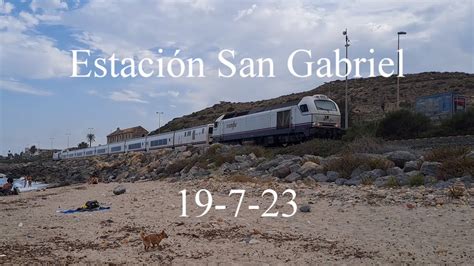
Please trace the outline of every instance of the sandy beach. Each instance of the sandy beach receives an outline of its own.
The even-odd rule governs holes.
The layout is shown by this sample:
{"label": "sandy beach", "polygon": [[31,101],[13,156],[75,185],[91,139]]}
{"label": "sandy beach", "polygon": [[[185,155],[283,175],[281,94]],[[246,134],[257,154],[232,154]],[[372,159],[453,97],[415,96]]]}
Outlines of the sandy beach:
{"label": "sandy beach", "polygon": [[[366,187],[340,187],[329,185],[285,183],[248,183],[228,182],[209,179],[183,182],[151,181],[121,184],[128,190],[123,195],[115,195],[111,192],[117,183],[90,185],[77,185],[23,193],[18,196],[4,197],[0,199],[1,220],[0,263],[104,263],[217,264],[224,263],[247,264],[271,264],[278,263],[301,264],[328,263],[441,263],[474,264],[474,215],[471,193],[464,201],[448,200],[443,205],[429,206],[423,204],[432,193],[421,190],[382,190],[378,192]],[[271,196],[261,197],[261,193],[268,188],[273,189],[280,195],[273,211],[291,213],[291,207],[285,203],[291,198],[280,194],[286,189],[291,188],[297,192],[296,202],[299,208],[304,205],[310,206],[311,212],[298,212],[292,217],[261,218],[261,214],[271,203]],[[204,217],[196,218],[204,209],[198,209],[194,202],[194,194],[203,187],[212,193],[214,204],[229,206],[225,211],[212,209]],[[161,241],[161,247],[145,251],[139,236],[139,231],[158,232],[164,229],[170,237]],[[103,206],[110,206],[111,210],[70,214],[57,213],[58,210],[75,209],[88,200],[98,200]],[[229,189],[246,189],[246,194],[238,217],[233,217],[238,201],[238,195],[228,196]],[[178,192],[185,188],[191,194],[187,196],[187,208],[189,217],[181,217],[181,196]],[[259,204],[261,210],[250,210],[245,206]]]}

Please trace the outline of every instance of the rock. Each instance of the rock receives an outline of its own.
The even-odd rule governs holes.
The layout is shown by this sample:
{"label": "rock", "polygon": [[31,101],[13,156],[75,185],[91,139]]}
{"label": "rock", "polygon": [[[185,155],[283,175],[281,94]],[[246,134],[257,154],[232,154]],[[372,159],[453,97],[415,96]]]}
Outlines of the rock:
{"label": "rock", "polygon": [[191,151],[187,150],[185,152],[184,150],[181,154],[181,157],[182,159],[191,157],[193,154]]}
{"label": "rock", "polygon": [[362,181],[361,181],[360,177],[355,177],[345,181],[344,185],[352,186],[356,186],[361,184]]}
{"label": "rock", "polygon": [[422,175],[423,174],[419,171],[411,171],[404,174],[409,178],[413,177],[414,176]]}
{"label": "rock", "polygon": [[375,169],[371,171],[366,171],[360,174],[360,178],[361,180],[368,179],[376,180],[378,178],[386,175],[385,171],[381,169]]}
{"label": "rock", "polygon": [[420,172],[425,175],[432,176],[437,176],[440,168],[442,164],[438,162],[432,162],[424,161],[420,169]]}
{"label": "rock", "polygon": [[395,165],[401,168],[404,167],[405,163],[409,161],[413,161],[417,159],[418,159],[417,156],[407,151],[393,151],[395,152],[391,152],[384,154],[385,158],[395,163]]}
{"label": "rock", "polygon": [[474,151],[472,151],[466,155],[466,158],[469,158],[474,159]]}
{"label": "rock", "polygon": [[340,185],[344,185],[347,180],[347,179],[342,178],[338,178],[335,180],[335,184]]}
{"label": "rock", "polygon": [[[287,160],[280,163],[278,166],[273,169],[272,174],[274,176],[280,178],[284,178],[290,174],[291,172],[290,166],[294,165],[293,161],[291,161]],[[258,168],[257,169],[258,171]]]}
{"label": "rock", "polygon": [[123,186],[120,185],[116,187],[113,190],[113,194],[117,195],[124,194],[126,192],[126,188]]}
{"label": "rock", "polygon": [[298,172],[301,167],[301,166],[297,164],[294,164],[290,166],[290,170],[292,173],[297,172]]}
{"label": "rock", "polygon": [[319,156],[311,155],[305,155],[302,157],[303,161],[308,162],[313,162],[318,164],[323,158]]}
{"label": "rock", "polygon": [[295,182],[295,181],[303,179],[301,175],[295,172],[292,173],[285,177],[285,181],[290,182]]}
{"label": "rock", "polygon": [[386,174],[389,175],[395,176],[403,174],[404,172],[401,168],[397,167],[393,167],[388,169],[387,168]]}
{"label": "rock", "polygon": [[276,158],[269,161],[266,161],[257,166],[257,170],[260,171],[265,171],[270,169],[270,168],[278,166],[283,160],[283,158],[279,157]]}
{"label": "rock", "polygon": [[322,167],[316,163],[315,163],[311,161],[307,161],[299,168],[298,173],[303,176],[305,177],[314,175],[314,174],[318,173],[318,171],[322,170]]}
{"label": "rock", "polygon": [[404,172],[408,172],[415,171],[419,170],[419,161],[409,161],[405,163],[403,170]]}
{"label": "rock", "polygon": [[374,185],[377,187],[381,187],[385,186],[387,181],[390,176],[382,176],[384,177],[380,177],[376,179],[375,178]]}
{"label": "rock", "polygon": [[316,175],[312,177],[312,178],[318,182],[328,182],[328,177],[326,175],[322,174],[316,174]]}
{"label": "rock", "polygon": [[120,173],[117,177],[118,180],[122,180],[126,179],[129,175],[129,172],[127,171]]}
{"label": "rock", "polygon": [[326,175],[327,177],[327,181],[330,182],[335,182],[340,176],[341,175],[337,172],[333,171],[328,171]]}
{"label": "rock", "polygon": [[471,184],[474,183],[474,178],[470,175],[466,175],[460,178],[460,180],[464,183],[466,187],[471,187]]}
{"label": "rock", "polygon": [[427,175],[427,176],[424,177],[424,185],[426,186],[435,184],[439,181],[436,177]]}
{"label": "rock", "polygon": [[300,211],[306,213],[311,211],[311,207],[308,205],[304,205],[300,207]]}

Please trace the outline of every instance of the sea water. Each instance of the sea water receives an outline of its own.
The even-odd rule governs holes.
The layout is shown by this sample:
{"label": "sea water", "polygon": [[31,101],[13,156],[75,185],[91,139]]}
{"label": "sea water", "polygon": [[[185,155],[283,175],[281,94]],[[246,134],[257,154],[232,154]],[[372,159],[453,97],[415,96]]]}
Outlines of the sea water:
{"label": "sea water", "polygon": [[[32,182],[31,187],[28,187],[28,184],[25,188],[24,186],[25,178],[23,177],[19,178],[14,180],[13,186],[19,188],[20,192],[23,192],[35,190],[46,188],[48,185],[44,183],[40,182]],[[7,181],[7,178],[5,177],[0,177],[0,187],[4,185]]]}

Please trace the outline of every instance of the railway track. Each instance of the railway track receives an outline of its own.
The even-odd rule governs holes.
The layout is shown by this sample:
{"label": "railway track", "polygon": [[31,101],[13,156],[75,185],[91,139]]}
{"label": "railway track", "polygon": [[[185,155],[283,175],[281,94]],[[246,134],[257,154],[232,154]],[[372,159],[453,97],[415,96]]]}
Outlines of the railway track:
{"label": "railway track", "polygon": [[386,141],[387,144],[402,146],[408,147],[414,149],[431,149],[442,146],[463,146],[474,147],[474,135],[464,135],[460,136],[439,137],[427,138],[423,138],[400,140],[396,140]]}

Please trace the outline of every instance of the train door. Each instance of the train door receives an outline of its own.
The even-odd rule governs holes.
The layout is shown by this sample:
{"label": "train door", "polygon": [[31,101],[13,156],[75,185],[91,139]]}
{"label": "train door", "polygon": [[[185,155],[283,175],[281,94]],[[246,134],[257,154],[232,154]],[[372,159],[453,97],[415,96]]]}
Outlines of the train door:
{"label": "train door", "polygon": [[284,110],[286,111],[281,111],[277,112],[277,129],[285,129],[290,127],[291,121],[291,110]]}
{"label": "train door", "polygon": [[195,138],[195,130],[193,130],[192,133],[192,139],[194,142]]}

